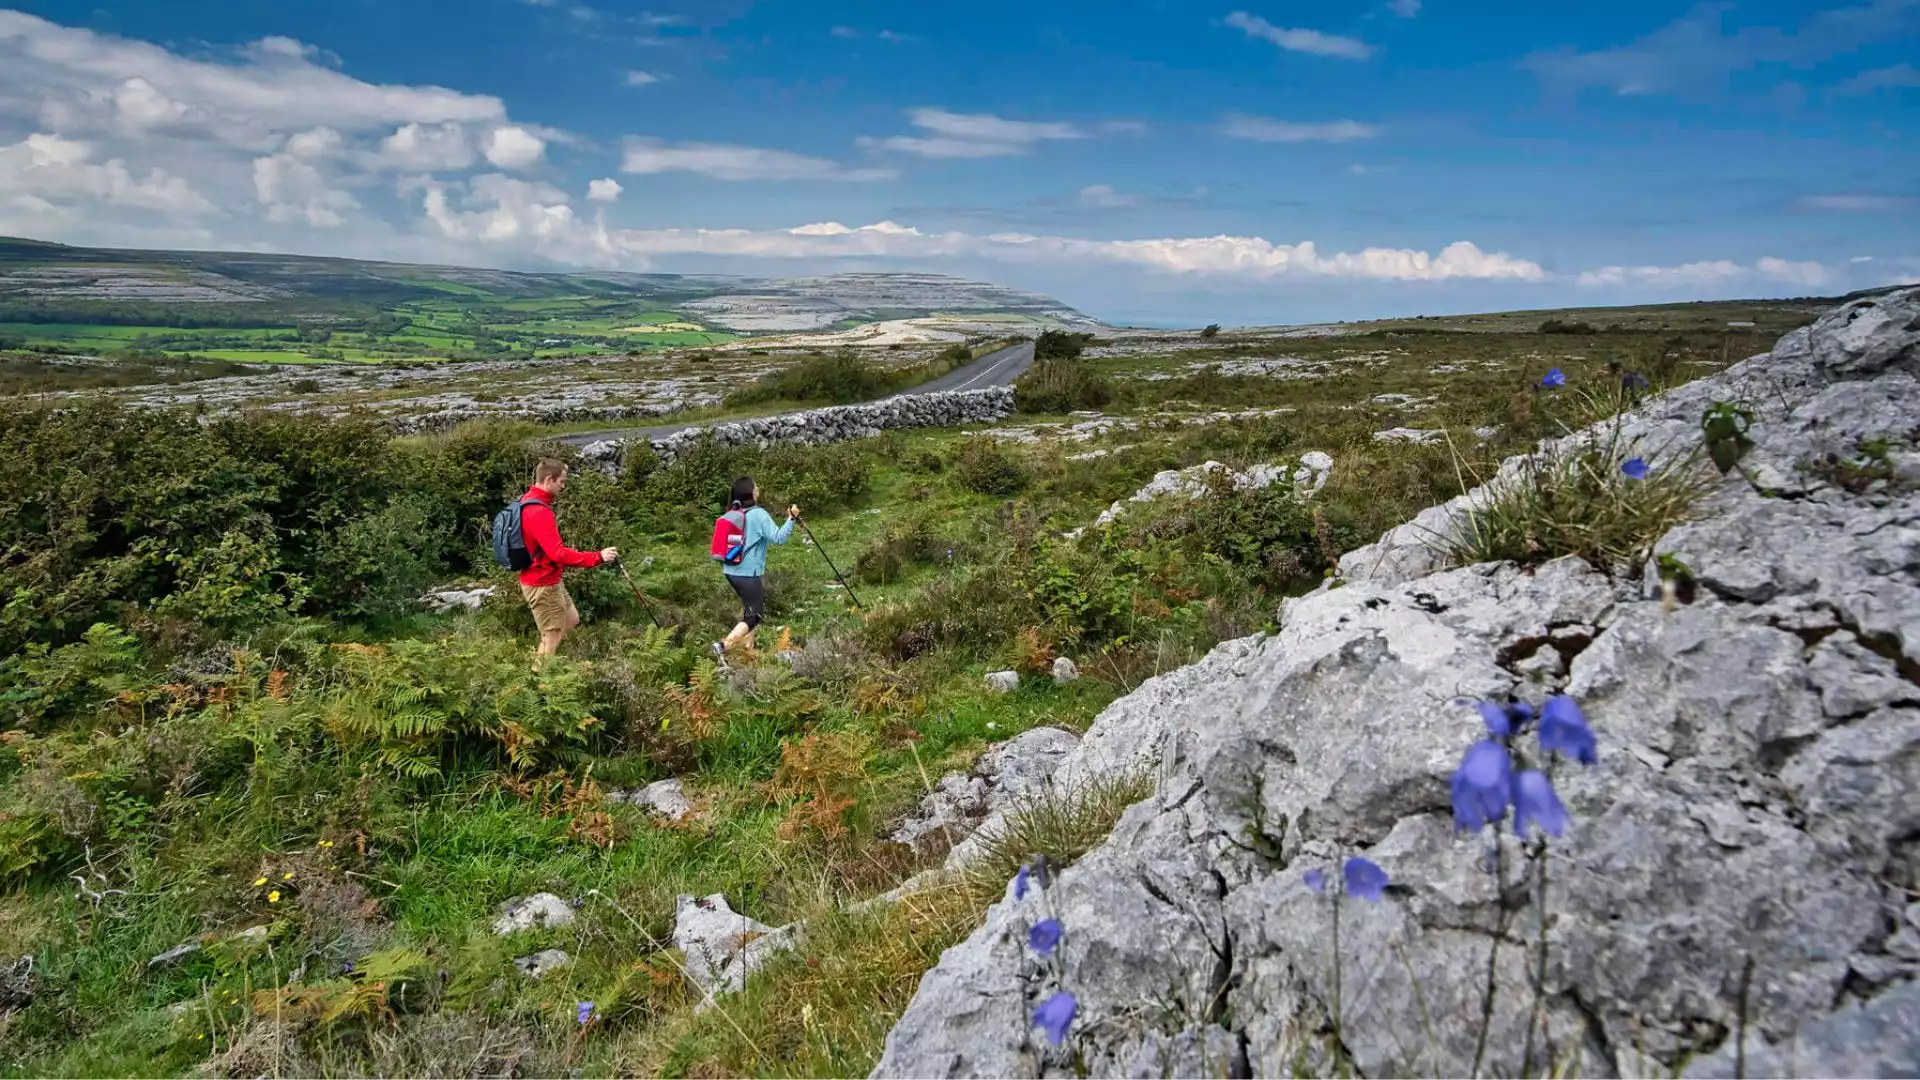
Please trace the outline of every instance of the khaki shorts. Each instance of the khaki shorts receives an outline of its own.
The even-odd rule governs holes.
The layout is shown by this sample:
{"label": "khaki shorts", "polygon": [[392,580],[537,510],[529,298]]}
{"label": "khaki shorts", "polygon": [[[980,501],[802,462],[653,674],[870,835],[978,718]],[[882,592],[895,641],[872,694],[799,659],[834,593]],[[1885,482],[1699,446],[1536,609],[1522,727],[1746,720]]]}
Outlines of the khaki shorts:
{"label": "khaki shorts", "polygon": [[523,595],[530,608],[537,628],[543,635],[562,633],[578,622],[578,612],[563,582],[548,586],[521,586]]}

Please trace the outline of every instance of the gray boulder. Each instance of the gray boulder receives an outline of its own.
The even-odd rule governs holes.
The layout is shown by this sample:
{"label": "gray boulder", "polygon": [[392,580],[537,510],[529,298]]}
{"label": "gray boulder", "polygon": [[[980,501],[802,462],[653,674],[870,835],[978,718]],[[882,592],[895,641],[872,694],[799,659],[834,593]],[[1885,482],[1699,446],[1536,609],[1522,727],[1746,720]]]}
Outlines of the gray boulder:
{"label": "gray boulder", "polygon": [[685,894],[678,898],[673,943],[684,955],[687,975],[701,991],[709,996],[740,990],[749,975],[775,955],[793,947],[797,929],[791,926],[775,929],[734,911],[721,893],[700,898]]}
{"label": "gray boulder", "polygon": [[1080,676],[1078,668],[1074,661],[1067,657],[1061,656],[1054,659],[1051,670],[1053,680],[1056,685],[1064,685],[1078,680]]}
{"label": "gray boulder", "polygon": [[573,961],[569,954],[559,949],[548,949],[515,959],[514,966],[524,976],[536,980],[570,965]]}
{"label": "gray boulder", "polygon": [[[1920,387],[1908,369],[1920,325],[1902,339],[1887,327],[1920,296],[1915,290],[1842,307],[1762,357],[1644,404],[1622,429],[1658,466],[1688,454],[1707,403],[1741,398],[1757,412],[1746,466],[1768,495],[1736,473],[1718,483],[1695,521],[1671,531],[1656,548],[1686,563],[1699,585],[1692,604],[1665,605],[1655,574],[1613,579],[1577,560],[1445,569],[1399,529],[1353,563],[1344,583],[1286,603],[1277,633],[1226,643],[1198,664],[1151,681],[1107,709],[1053,773],[1054,786],[1121,769],[1152,769],[1156,793],[1125,813],[1106,842],[1022,900],[1009,895],[929,973],[888,1039],[876,1076],[1299,1074],[1540,1075],[1730,1074],[1732,1034],[1746,1017],[1748,1074],[1912,1075],[1920,935],[1907,920],[1920,869],[1920,491],[1897,485],[1862,491],[1836,484],[1815,466],[1824,450],[1884,437],[1908,446],[1920,421]],[[1572,822],[1544,851],[1454,830],[1448,783],[1465,749],[1485,734],[1471,700],[1560,691],[1579,701],[1600,742],[1596,767],[1560,766],[1554,779]],[[1359,853],[1384,868],[1392,883],[1378,905],[1314,893],[1302,876]],[[1052,1049],[1029,1024],[1034,1006],[1062,988],[1080,1001],[1067,1046]],[[1061,947],[1043,964],[1025,947],[1028,927],[1051,915],[1066,928]],[[1544,925],[1526,901],[1541,874],[1547,882]],[[1431,510],[1421,519],[1447,529],[1453,514]]]}
{"label": "gray boulder", "polygon": [[677,777],[650,783],[641,788],[629,791],[614,791],[607,794],[609,801],[626,803],[649,810],[672,822],[680,822],[692,815],[694,808],[692,802],[685,793],[682,781]]}
{"label": "gray boulder", "polygon": [[1009,693],[1019,688],[1020,677],[1017,672],[1009,670],[988,673],[985,677],[986,688],[992,693],[997,694]]}
{"label": "gray boulder", "polygon": [[504,936],[531,930],[569,926],[576,920],[576,913],[566,902],[554,894],[542,892],[504,904],[493,924],[493,933]]}
{"label": "gray boulder", "polygon": [[1003,813],[1010,807],[1041,793],[1051,782],[1056,770],[1081,741],[1073,733],[1054,727],[1036,727],[985,751],[967,773],[948,773],[922,801],[918,809],[892,833],[889,838],[925,851],[935,839],[945,840],[949,847],[949,865],[956,869],[975,853],[975,847],[966,842],[985,821]]}

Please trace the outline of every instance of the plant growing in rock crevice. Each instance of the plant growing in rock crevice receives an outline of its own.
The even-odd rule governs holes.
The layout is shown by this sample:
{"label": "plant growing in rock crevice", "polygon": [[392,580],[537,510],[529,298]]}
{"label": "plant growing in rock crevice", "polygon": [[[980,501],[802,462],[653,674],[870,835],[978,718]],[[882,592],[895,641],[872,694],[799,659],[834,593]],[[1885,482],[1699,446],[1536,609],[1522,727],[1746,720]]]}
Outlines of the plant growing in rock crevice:
{"label": "plant growing in rock crevice", "polygon": [[[1663,448],[1650,456],[1629,443],[1617,412],[1611,422],[1584,438],[1550,445],[1523,459],[1517,475],[1480,484],[1485,497],[1458,514],[1435,543],[1452,566],[1507,560],[1530,565],[1569,555],[1579,556],[1605,572],[1629,572],[1644,565],[1659,537],[1691,518],[1712,487],[1713,475],[1700,467],[1698,450],[1680,455]],[[1540,385],[1545,391],[1564,387],[1566,377],[1555,368]],[[1464,472],[1459,481],[1464,493],[1469,487]]]}
{"label": "plant growing in rock crevice", "polygon": [[[1529,1013],[1521,1071],[1532,1068],[1535,1032],[1544,1024],[1547,942],[1548,836],[1562,837],[1570,819],[1554,788],[1551,775],[1558,758],[1565,757],[1591,768],[1597,761],[1597,740],[1575,700],[1566,695],[1553,695],[1537,711],[1526,702],[1476,704],[1489,735],[1469,748],[1449,784],[1456,828],[1476,833],[1491,826],[1496,835],[1484,861],[1495,882],[1499,910],[1488,959],[1471,1073],[1477,1076],[1484,1059],[1498,992],[1498,951],[1515,913],[1509,899],[1502,848],[1497,833],[1511,810],[1511,833],[1524,846],[1531,844],[1530,860],[1534,874],[1530,899],[1537,911],[1537,949],[1531,977],[1534,997]],[[1537,726],[1538,751],[1545,769],[1533,766],[1515,740]]]}

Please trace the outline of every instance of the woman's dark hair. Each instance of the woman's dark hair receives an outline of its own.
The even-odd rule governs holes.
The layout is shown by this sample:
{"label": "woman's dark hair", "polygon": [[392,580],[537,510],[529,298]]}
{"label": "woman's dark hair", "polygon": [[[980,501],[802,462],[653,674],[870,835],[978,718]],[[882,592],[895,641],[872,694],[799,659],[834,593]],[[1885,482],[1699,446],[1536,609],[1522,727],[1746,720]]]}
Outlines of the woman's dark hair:
{"label": "woman's dark hair", "polygon": [[755,482],[751,477],[743,476],[733,481],[730,494],[730,508],[749,508],[755,503],[754,494]]}

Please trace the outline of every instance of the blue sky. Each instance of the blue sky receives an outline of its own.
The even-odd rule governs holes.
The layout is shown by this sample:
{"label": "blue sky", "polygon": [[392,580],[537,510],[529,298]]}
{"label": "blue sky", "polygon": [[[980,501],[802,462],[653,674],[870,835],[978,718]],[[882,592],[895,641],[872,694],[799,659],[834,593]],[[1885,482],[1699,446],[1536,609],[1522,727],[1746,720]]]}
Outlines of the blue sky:
{"label": "blue sky", "polygon": [[778,274],[894,269],[955,273],[1047,292],[1113,322],[1246,323],[1711,297],[1828,294],[1920,276],[1920,0],[1563,6],[1396,0],[1350,3],[872,3],[360,0],[320,4],[93,0],[0,8],[0,233],[129,246],[227,247],[501,266]]}

